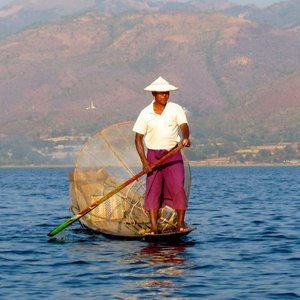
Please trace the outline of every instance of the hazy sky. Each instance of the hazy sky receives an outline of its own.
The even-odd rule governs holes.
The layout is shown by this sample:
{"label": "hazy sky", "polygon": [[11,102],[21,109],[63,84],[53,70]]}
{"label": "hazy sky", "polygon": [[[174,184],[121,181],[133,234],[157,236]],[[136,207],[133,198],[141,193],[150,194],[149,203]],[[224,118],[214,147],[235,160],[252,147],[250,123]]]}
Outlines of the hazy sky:
{"label": "hazy sky", "polygon": [[[231,2],[234,2],[242,5],[249,4],[254,4],[260,7],[267,6],[274,3],[281,2],[282,0],[231,0]],[[0,0],[0,7],[4,7],[3,6],[10,3],[14,1],[15,0]],[[286,0],[283,0],[284,1]]]}
{"label": "hazy sky", "polygon": [[230,1],[241,5],[252,4],[254,4],[259,7],[263,7],[268,6],[275,3],[287,1],[285,0],[232,0]]}
{"label": "hazy sky", "polygon": [[0,0],[0,7],[5,5],[13,1],[11,0]]}

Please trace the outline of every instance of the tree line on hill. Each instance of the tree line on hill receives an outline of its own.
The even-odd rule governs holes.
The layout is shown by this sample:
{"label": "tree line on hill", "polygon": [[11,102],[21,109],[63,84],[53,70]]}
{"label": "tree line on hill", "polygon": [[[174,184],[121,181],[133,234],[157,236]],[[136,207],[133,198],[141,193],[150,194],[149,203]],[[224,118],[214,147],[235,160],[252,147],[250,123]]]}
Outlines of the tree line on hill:
{"label": "tree line on hill", "polygon": [[[300,143],[290,143],[274,145],[269,145],[265,147],[261,146],[253,146],[246,148],[241,148],[237,143],[223,142],[210,142],[204,143],[199,140],[192,139],[192,147],[186,150],[189,159],[194,161],[217,160],[224,157],[228,163],[237,164],[291,164],[300,162]],[[78,150],[82,145],[77,142],[55,142],[38,139],[34,141],[30,141],[23,136],[15,135],[2,140],[0,147],[0,166],[15,165],[75,165],[77,152],[70,150],[70,146],[78,146]],[[58,145],[66,152],[63,157],[56,156]]]}

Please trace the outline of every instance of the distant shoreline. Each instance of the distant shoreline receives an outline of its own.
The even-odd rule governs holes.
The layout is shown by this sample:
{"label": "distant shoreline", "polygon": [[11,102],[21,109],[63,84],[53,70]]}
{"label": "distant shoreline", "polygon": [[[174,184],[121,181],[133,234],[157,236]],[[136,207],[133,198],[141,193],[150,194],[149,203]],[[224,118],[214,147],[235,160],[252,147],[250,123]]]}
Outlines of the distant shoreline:
{"label": "distant shoreline", "polygon": [[9,168],[74,168],[74,165],[3,165],[5,166],[0,166],[0,169]]}
{"label": "distant shoreline", "polygon": [[300,163],[276,163],[278,164],[272,163],[274,164],[268,163],[223,163],[225,164],[219,163],[214,163],[199,161],[189,161],[191,167],[236,167],[264,167],[268,166],[270,167],[279,166],[286,167],[291,166],[295,166],[299,167],[300,165]]}
{"label": "distant shoreline", "polygon": [[[285,163],[280,164],[256,163],[258,164],[253,163],[245,164],[240,163],[234,164],[229,164],[211,163],[207,163],[200,161],[189,161],[190,166],[193,167],[299,167],[300,163],[295,163],[291,164]],[[44,164],[46,165],[6,165],[0,166],[0,169],[19,168],[75,168],[75,166],[73,165],[50,165]]]}

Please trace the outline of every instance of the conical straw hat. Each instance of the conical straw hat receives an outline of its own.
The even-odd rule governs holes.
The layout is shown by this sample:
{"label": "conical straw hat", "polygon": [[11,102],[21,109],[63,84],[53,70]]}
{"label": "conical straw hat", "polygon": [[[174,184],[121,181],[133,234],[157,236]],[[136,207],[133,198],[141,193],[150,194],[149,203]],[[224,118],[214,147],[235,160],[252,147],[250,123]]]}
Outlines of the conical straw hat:
{"label": "conical straw hat", "polygon": [[161,92],[170,91],[174,91],[178,90],[178,88],[172,85],[167,81],[163,78],[161,77],[159,77],[148,86],[143,90],[148,91],[154,92],[152,91]]}

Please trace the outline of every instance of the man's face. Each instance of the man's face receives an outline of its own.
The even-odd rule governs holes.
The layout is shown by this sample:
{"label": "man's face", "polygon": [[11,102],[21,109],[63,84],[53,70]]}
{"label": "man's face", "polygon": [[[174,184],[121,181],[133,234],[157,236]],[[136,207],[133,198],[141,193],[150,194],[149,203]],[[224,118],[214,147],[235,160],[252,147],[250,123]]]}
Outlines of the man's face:
{"label": "man's face", "polygon": [[153,92],[153,95],[155,99],[155,101],[162,105],[166,105],[167,102],[169,98],[169,91],[165,92]]}

